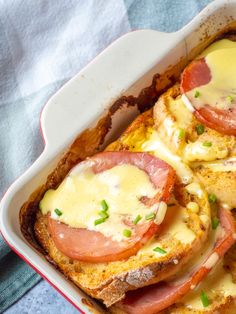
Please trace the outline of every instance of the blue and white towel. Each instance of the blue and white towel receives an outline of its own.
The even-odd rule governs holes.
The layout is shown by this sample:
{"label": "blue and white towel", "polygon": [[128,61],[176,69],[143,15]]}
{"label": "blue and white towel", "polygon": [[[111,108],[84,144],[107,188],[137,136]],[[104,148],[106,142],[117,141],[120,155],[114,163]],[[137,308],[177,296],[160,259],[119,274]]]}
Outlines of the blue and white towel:
{"label": "blue and white towel", "polygon": [[[0,0],[0,195],[2,195],[11,183],[30,166],[43,150],[43,142],[40,134],[39,121],[41,109],[52,94],[114,40],[132,29],[149,28],[170,32],[177,30],[193,18],[211,0],[83,0],[59,0],[55,1],[41,0]],[[39,276],[14,254],[0,237],[0,314],[40,280]],[[20,311],[13,308],[9,313],[15,313]]]}

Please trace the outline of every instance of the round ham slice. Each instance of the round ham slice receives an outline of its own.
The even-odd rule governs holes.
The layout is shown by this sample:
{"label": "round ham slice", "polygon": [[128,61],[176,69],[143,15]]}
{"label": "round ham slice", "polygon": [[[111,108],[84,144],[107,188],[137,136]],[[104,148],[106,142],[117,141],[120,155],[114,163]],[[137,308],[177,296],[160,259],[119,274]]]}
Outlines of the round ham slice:
{"label": "round ham slice", "polygon": [[116,305],[129,314],[152,314],[157,313],[170,306],[178,301],[191,290],[191,287],[197,286],[208,274],[218,261],[227,251],[233,244],[235,241],[235,222],[230,212],[222,208],[219,213],[220,224],[224,231],[222,237],[217,240],[212,251],[201,265],[198,265],[196,269],[189,275],[183,278],[175,281],[158,283],[158,284],[146,287],[133,291],[128,292],[124,300]]}
{"label": "round ham slice", "polygon": [[[73,228],[48,217],[48,228],[57,248],[68,257],[82,261],[94,263],[115,261],[127,258],[133,255],[156,233],[161,229],[161,223],[157,224],[152,220],[130,226],[130,222],[126,225],[132,228],[132,236],[122,241],[116,241],[111,238],[104,235],[100,232],[81,228]],[[167,164],[163,161],[147,153],[133,153],[125,151],[123,152],[106,152],[100,153],[91,158],[87,159],[83,163],[89,162],[94,173],[99,173],[118,165],[127,164],[133,165],[146,172],[157,191],[156,195],[151,199],[146,198],[142,200],[147,206],[151,206],[162,201],[167,202],[172,191],[175,180],[175,171]]]}
{"label": "round ham slice", "polygon": [[236,108],[234,104],[228,109],[221,109],[217,108],[212,104],[203,104],[199,107],[196,106],[197,101],[199,104],[199,99],[197,100],[193,97],[189,98],[187,93],[193,89],[209,83],[211,79],[211,73],[209,68],[204,58],[195,60],[186,67],[182,74],[180,87],[181,93],[187,97],[191,104],[194,109],[194,114],[199,121],[210,128],[214,129],[223,134],[236,135]]}

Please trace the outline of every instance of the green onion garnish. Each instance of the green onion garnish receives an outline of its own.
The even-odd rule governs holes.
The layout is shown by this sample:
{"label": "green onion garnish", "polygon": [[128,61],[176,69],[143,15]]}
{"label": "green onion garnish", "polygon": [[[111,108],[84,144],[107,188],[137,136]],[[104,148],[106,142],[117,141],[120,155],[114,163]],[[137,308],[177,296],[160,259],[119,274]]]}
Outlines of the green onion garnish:
{"label": "green onion garnish", "polygon": [[219,219],[217,217],[213,217],[212,222],[212,229],[214,230],[218,227],[219,223]]}
{"label": "green onion garnish", "polygon": [[61,211],[57,208],[53,211],[59,216],[61,216],[63,214],[62,211]]}
{"label": "green onion garnish", "polygon": [[206,147],[211,147],[212,146],[212,142],[206,141],[205,141],[201,144]]}
{"label": "green onion garnish", "polygon": [[209,202],[211,203],[215,203],[217,199],[216,195],[214,194],[209,194],[208,197]]}
{"label": "green onion garnish", "polygon": [[95,219],[94,224],[95,226],[105,222],[106,220],[106,218],[100,218],[96,220]]}
{"label": "green onion garnish", "polygon": [[200,96],[200,92],[197,90],[196,89],[194,96],[196,98],[198,98]]}
{"label": "green onion garnish", "polygon": [[167,252],[163,249],[159,247],[157,247],[152,250],[161,254],[166,254]]}
{"label": "green onion garnish", "polygon": [[145,218],[146,220],[150,220],[155,218],[156,214],[154,213],[150,213],[146,215]]}
{"label": "green onion garnish", "polygon": [[226,97],[227,101],[230,103],[232,103],[234,99],[233,96],[230,95]]}
{"label": "green onion garnish", "polygon": [[126,237],[131,237],[132,232],[130,231],[132,230],[126,229],[123,230],[123,235]]}
{"label": "green onion garnish", "polygon": [[101,216],[101,217],[106,219],[109,218],[109,214],[105,211],[101,211],[99,212],[99,216]]}
{"label": "green onion garnish", "polygon": [[142,217],[143,216],[140,215],[136,216],[137,217],[133,220],[133,224],[137,225],[138,223],[142,218]]}
{"label": "green onion garnish", "polygon": [[104,200],[102,200],[101,203],[101,205],[104,211],[106,211],[110,208],[109,207],[106,201]]}
{"label": "green onion garnish", "polygon": [[204,125],[200,124],[198,124],[195,128],[198,135],[199,135],[203,134],[205,129]]}
{"label": "green onion garnish", "polygon": [[181,128],[180,130],[179,128],[179,132],[178,137],[179,139],[183,139],[185,136],[185,130]]}
{"label": "green onion garnish", "polygon": [[203,306],[204,307],[208,307],[210,303],[210,302],[205,292],[203,290],[201,293],[201,299]]}

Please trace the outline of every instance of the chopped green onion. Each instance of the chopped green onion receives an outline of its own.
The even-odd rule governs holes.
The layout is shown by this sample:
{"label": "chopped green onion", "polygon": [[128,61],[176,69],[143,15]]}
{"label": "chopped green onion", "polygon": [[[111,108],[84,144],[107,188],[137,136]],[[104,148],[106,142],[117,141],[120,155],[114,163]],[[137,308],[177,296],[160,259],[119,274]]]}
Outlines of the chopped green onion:
{"label": "chopped green onion", "polygon": [[131,237],[132,232],[130,231],[132,230],[126,229],[123,230],[123,235],[126,237]]}
{"label": "chopped green onion", "polygon": [[195,128],[197,133],[199,135],[203,134],[205,129],[204,125],[200,124],[198,124],[198,126],[197,124]]}
{"label": "chopped green onion", "polygon": [[62,211],[61,211],[57,208],[53,211],[59,216],[61,216],[63,214]]}
{"label": "chopped green onion", "polygon": [[216,195],[214,194],[209,194],[208,197],[209,202],[211,203],[215,203],[217,199]]}
{"label": "chopped green onion", "polygon": [[135,219],[133,220],[133,224],[137,225],[138,223],[142,218],[142,216],[141,215],[137,215]]}
{"label": "chopped green onion", "polygon": [[200,92],[197,90],[196,89],[194,96],[196,98],[198,98],[200,96]]}
{"label": "chopped green onion", "polygon": [[145,218],[146,220],[150,220],[155,218],[156,214],[154,213],[150,213],[146,215]]}
{"label": "chopped green onion", "polygon": [[109,207],[106,201],[104,200],[102,200],[101,203],[101,205],[104,211],[106,211],[110,208]]}
{"label": "chopped green onion", "polygon": [[212,146],[212,142],[206,141],[205,141],[201,144],[206,147],[211,147]]}
{"label": "chopped green onion", "polygon": [[101,217],[106,219],[109,218],[109,214],[105,211],[100,211],[99,214]]}
{"label": "chopped green onion", "polygon": [[157,247],[152,250],[161,254],[166,254],[167,252],[163,249],[159,247]]}
{"label": "chopped green onion", "polygon": [[179,128],[179,132],[178,137],[179,139],[183,139],[185,136],[185,130],[181,128],[180,130]]}
{"label": "chopped green onion", "polygon": [[219,219],[217,217],[213,217],[212,222],[212,229],[214,230],[218,227],[219,223]]}
{"label": "chopped green onion", "polygon": [[106,218],[100,218],[96,220],[95,219],[94,224],[95,226],[105,222],[106,220]]}
{"label": "chopped green onion", "polygon": [[227,101],[230,103],[232,103],[234,99],[233,96],[230,95],[226,97]]}
{"label": "chopped green onion", "polygon": [[210,303],[210,302],[205,292],[203,290],[201,293],[201,299],[203,306],[204,307],[208,307]]}

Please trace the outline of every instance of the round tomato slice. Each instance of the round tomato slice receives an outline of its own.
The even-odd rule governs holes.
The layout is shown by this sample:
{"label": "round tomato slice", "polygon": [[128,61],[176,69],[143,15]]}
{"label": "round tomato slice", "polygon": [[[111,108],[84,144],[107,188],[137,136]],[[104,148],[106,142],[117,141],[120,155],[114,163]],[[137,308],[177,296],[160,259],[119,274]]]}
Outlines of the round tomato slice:
{"label": "round tomato slice", "polygon": [[232,135],[236,135],[236,107],[233,103],[229,108],[225,109],[221,109],[217,108],[214,104],[209,103],[203,103],[199,107],[200,97],[195,97],[192,95],[188,95],[190,91],[198,87],[208,84],[212,78],[210,69],[207,64],[205,58],[201,58],[193,61],[186,67],[182,74],[181,79],[181,83],[180,88],[181,92],[187,99],[191,104],[193,108],[193,112],[197,119],[204,124],[210,128],[214,129],[220,133]]}
{"label": "round tomato slice", "polygon": [[219,216],[220,223],[223,230],[222,235],[216,242],[212,250],[206,259],[202,264],[198,265],[193,272],[189,275],[172,282],[165,282],[128,292],[124,300],[123,300],[116,305],[128,314],[147,314],[145,313],[153,314],[158,313],[168,307],[177,302],[192,289],[190,288],[197,286],[209,273],[216,264],[220,258],[222,258],[227,251],[235,242],[235,222],[230,212],[225,209],[220,209]]}
{"label": "round tomato slice", "polygon": [[[130,225],[127,221],[127,226],[132,227],[132,236],[121,241],[116,241],[95,230],[89,230],[85,228],[73,228],[48,216],[48,228],[50,233],[57,248],[68,257],[79,260],[93,263],[114,261],[124,259],[135,254],[152,236],[160,230],[162,221],[158,222],[154,222],[154,220],[149,220],[142,223]],[[91,158],[87,159],[82,163],[89,163],[90,166],[94,173],[99,173],[109,169],[118,165],[127,164],[133,165],[146,172],[157,191],[156,195],[151,199],[147,199],[141,200],[148,206],[152,206],[159,203],[168,201],[174,185],[175,179],[175,172],[172,167],[163,161],[147,153],[133,153],[124,151],[122,152],[106,152],[100,153]],[[158,205],[157,207],[157,216],[158,214]]]}

